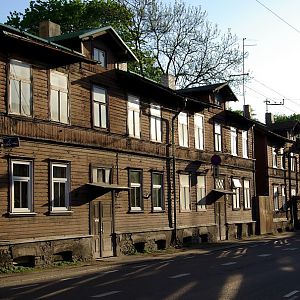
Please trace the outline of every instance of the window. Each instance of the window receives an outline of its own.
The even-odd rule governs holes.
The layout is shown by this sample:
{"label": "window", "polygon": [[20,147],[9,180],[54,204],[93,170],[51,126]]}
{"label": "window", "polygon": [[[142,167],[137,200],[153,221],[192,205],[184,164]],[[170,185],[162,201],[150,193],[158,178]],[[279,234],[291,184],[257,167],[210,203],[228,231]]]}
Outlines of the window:
{"label": "window", "polygon": [[205,210],[206,208],[206,192],[205,181],[205,177],[204,175],[200,175],[198,176],[197,177],[197,210]]}
{"label": "window", "polygon": [[161,173],[152,172],[152,200],[153,210],[156,211],[161,211],[163,208],[163,174]]}
{"label": "window", "polygon": [[151,129],[150,137],[151,141],[158,142],[162,142],[161,120],[161,109],[159,105],[157,105],[151,104],[150,109],[151,118],[150,121],[150,131]]}
{"label": "window", "polygon": [[129,191],[130,199],[130,210],[133,211],[141,211],[142,209],[142,172],[139,170],[129,170],[129,179],[130,193]]}
{"label": "window", "polygon": [[280,157],[279,155],[280,159],[280,166],[283,170],[285,166],[284,163],[284,157],[285,159],[284,153],[284,149],[282,148],[280,148]]}
{"label": "window", "polygon": [[224,178],[220,177],[216,177],[218,178],[215,178],[215,188],[219,190],[224,190],[225,188],[225,182]]}
{"label": "window", "polygon": [[279,187],[277,186],[273,186],[273,196],[274,206],[274,210],[277,211],[279,210]]}
{"label": "window", "polygon": [[194,117],[195,136],[195,148],[200,150],[204,150],[204,116],[199,114],[195,114]]}
{"label": "window", "polygon": [[290,168],[292,172],[295,172],[295,158],[294,153],[291,152],[290,155]]}
{"label": "window", "polygon": [[273,168],[277,168],[278,164],[277,166],[277,153],[275,148],[272,148],[272,162]]}
{"label": "window", "polygon": [[130,137],[139,138],[140,138],[140,103],[138,98],[134,96],[130,95],[128,97],[128,133]]}
{"label": "window", "polygon": [[178,116],[178,131],[179,141],[179,145],[183,147],[188,147],[188,117],[187,113],[181,112],[180,112]]}
{"label": "window", "polygon": [[18,61],[12,60],[10,62],[10,76],[9,81],[10,85],[9,108],[9,112],[15,114],[26,116],[32,116],[32,85],[31,70],[31,66],[27,64]]}
{"label": "window", "polygon": [[248,158],[248,132],[244,130],[242,132],[242,150],[243,158]]}
{"label": "window", "polygon": [[50,95],[50,102],[51,120],[67,124],[69,121],[69,115],[68,92],[68,77],[66,74],[54,71],[51,71],[50,76],[50,86],[51,90]]}
{"label": "window", "polygon": [[70,209],[69,203],[70,181],[70,177],[69,164],[63,163],[51,163],[51,211],[65,211]]}
{"label": "window", "polygon": [[33,202],[32,183],[33,179],[32,170],[32,162],[30,161],[12,160],[11,163],[11,213],[21,213],[32,212],[33,206]]}
{"label": "window", "polygon": [[288,210],[287,209],[287,204],[286,195],[286,191],[285,186],[281,186],[282,202],[282,206],[284,211]]}
{"label": "window", "polygon": [[233,209],[240,209],[240,188],[242,187],[239,179],[233,178],[232,181],[232,189],[234,194],[233,195]]}
{"label": "window", "polygon": [[95,183],[105,183],[109,184],[112,182],[111,177],[111,169],[109,168],[97,167],[93,167],[92,170],[92,182]]}
{"label": "window", "polygon": [[106,90],[97,86],[96,87],[94,84],[92,93],[93,103],[93,116],[94,126],[97,127],[103,128],[107,128],[107,97]]}
{"label": "window", "polygon": [[215,123],[214,128],[214,137],[215,151],[220,151],[218,152],[222,151],[222,144],[221,129],[221,125],[217,123]]}
{"label": "window", "polygon": [[180,185],[180,207],[182,211],[186,211],[190,210],[190,192],[189,175],[185,175],[181,174],[179,177]]}
{"label": "window", "polygon": [[105,51],[101,50],[97,48],[94,48],[93,51],[93,59],[97,61],[102,67],[106,67],[106,55]]}
{"label": "window", "polygon": [[233,127],[231,127],[231,154],[235,156],[237,156],[237,129]]}
{"label": "window", "polygon": [[250,181],[248,180],[244,180],[243,184],[244,188],[244,208],[246,209],[250,209],[251,207],[250,189]]}

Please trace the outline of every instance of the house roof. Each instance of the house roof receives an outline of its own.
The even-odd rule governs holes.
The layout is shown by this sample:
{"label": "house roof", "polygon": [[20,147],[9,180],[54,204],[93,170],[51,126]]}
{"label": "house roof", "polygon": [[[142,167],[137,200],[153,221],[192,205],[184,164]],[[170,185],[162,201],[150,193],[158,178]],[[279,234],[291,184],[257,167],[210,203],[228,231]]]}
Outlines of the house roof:
{"label": "house roof", "polygon": [[226,101],[238,101],[238,100],[228,84],[228,82],[222,82],[224,83],[219,83],[202,86],[195,87],[178,90],[181,93],[188,95],[198,95],[204,93],[217,93],[221,91],[226,95]]}
{"label": "house roof", "polygon": [[[26,32],[4,24],[0,23],[0,39],[8,39],[11,41],[8,43],[3,43],[7,49],[12,49],[16,50],[21,48],[24,53],[28,52],[32,56],[33,49],[38,49],[35,54],[35,58],[42,57],[44,52],[47,50],[49,52],[53,55],[52,60],[58,59],[59,61],[59,56],[67,62],[72,61],[72,62],[79,61],[85,61],[92,62],[92,60],[88,59],[82,54],[71,49],[48,40]],[[50,60],[49,55],[47,55],[43,58],[46,58]],[[40,51],[42,49],[45,51]],[[28,45],[27,47],[24,45]]]}
{"label": "house roof", "polygon": [[282,121],[276,122],[268,126],[270,129],[271,130],[276,132],[291,131],[300,131],[300,122],[296,120],[288,120],[286,121]]}
{"label": "house roof", "polygon": [[195,107],[201,108],[214,106],[210,104],[188,96],[188,98],[177,91],[167,87],[155,81],[142,76],[136,73],[127,71],[116,70],[118,76],[122,79],[121,82],[125,85],[127,89],[131,86],[133,86],[135,91],[141,94],[146,94],[154,99],[158,97],[156,96],[160,94],[160,98],[165,99],[166,102],[170,103],[169,99],[170,100],[177,100],[180,104],[187,99],[187,108],[191,107]]}
{"label": "house roof", "polygon": [[60,43],[69,40],[85,40],[91,38],[95,38],[103,35],[108,34],[119,47],[123,50],[128,61],[138,61],[137,57],[135,55],[132,51],[125,43],[116,31],[110,26],[106,26],[106,27],[90,29],[85,29],[74,32],[68,33],[62,35],[56,36],[49,38],[49,41]]}

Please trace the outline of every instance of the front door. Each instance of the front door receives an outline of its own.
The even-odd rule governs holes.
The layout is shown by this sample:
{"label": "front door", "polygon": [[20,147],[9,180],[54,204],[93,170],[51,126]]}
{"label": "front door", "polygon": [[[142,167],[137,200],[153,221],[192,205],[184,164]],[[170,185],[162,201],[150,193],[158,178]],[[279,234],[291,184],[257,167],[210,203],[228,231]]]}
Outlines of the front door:
{"label": "front door", "polygon": [[216,222],[218,226],[218,239],[220,240],[224,240],[226,239],[226,235],[225,216],[225,209],[223,196],[221,199],[216,202]]}
{"label": "front door", "polygon": [[94,250],[94,254],[95,258],[113,256],[112,230],[112,201],[95,201],[92,203],[91,214],[91,227],[93,236]]}

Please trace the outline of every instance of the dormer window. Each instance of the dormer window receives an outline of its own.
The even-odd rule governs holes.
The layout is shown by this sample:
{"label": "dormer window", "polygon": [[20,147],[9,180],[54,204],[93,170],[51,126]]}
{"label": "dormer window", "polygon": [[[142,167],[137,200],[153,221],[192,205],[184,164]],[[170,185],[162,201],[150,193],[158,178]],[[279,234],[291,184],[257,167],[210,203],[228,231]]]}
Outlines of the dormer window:
{"label": "dormer window", "polygon": [[214,104],[219,105],[217,106],[221,106],[222,102],[222,96],[218,93],[214,95]]}
{"label": "dormer window", "polygon": [[102,50],[97,48],[94,48],[93,51],[93,59],[97,61],[99,65],[103,66],[101,67],[106,67],[106,55],[105,51]]}

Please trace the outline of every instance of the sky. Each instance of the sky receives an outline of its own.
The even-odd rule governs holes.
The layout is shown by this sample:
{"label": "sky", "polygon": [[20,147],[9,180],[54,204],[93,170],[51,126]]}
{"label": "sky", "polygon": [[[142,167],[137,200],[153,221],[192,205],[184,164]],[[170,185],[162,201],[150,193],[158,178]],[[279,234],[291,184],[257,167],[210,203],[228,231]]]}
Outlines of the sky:
{"label": "sky", "polygon": [[[199,6],[207,12],[207,20],[218,25],[219,29],[225,33],[229,28],[232,33],[237,35],[240,49],[242,49],[242,42],[245,37],[245,52],[249,53],[245,61],[245,73],[250,73],[250,80],[245,85],[245,103],[252,106],[256,118],[263,122],[266,109],[274,114],[289,114],[300,113],[300,91],[298,90],[300,77],[299,75],[300,65],[300,21],[299,17],[300,7],[300,0],[294,0],[190,0],[184,0],[188,5]],[[8,1],[0,1],[0,22],[4,24],[10,11],[22,11],[29,6],[29,0],[10,0]],[[240,92],[236,92],[239,102],[233,105],[233,109],[242,109],[244,101],[241,87]],[[265,105],[266,100],[275,105]],[[284,101],[284,105],[277,105]]]}

